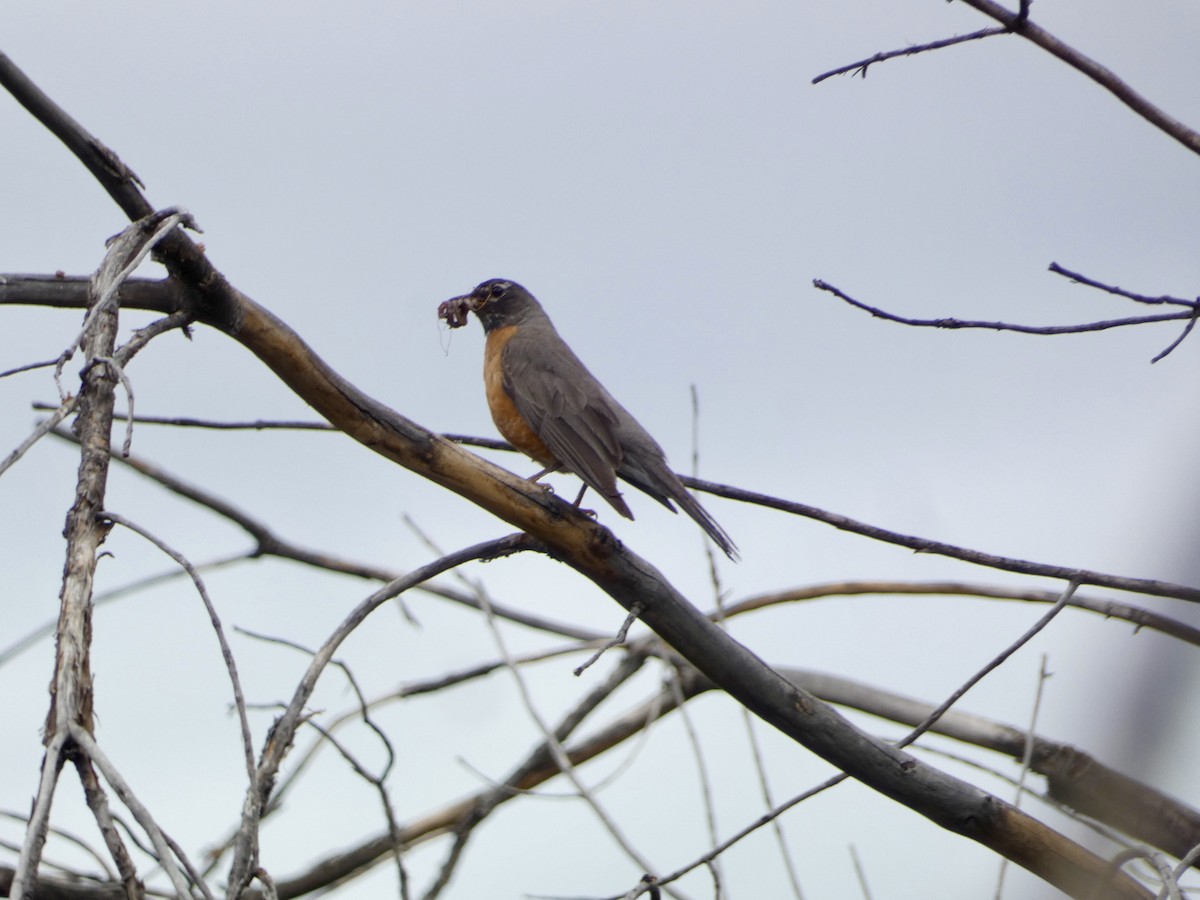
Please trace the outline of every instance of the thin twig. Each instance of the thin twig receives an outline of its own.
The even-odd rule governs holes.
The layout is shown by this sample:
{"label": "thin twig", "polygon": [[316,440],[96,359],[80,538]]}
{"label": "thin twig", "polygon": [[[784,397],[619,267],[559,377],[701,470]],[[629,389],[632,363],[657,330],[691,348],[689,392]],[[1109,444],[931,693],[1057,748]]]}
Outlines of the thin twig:
{"label": "thin twig", "polygon": [[[51,826],[47,829],[48,833],[73,845],[90,857],[103,872],[107,880],[115,880],[117,876],[115,871],[101,852],[79,836],[58,827]],[[29,814],[20,814],[10,810],[0,810],[0,817],[8,818],[21,823],[27,829],[29,821]],[[19,852],[20,847],[5,842],[4,846]],[[52,865],[48,860],[43,859],[43,865]]]}
{"label": "thin twig", "polygon": [[170,558],[185,571],[191,580],[205,607],[218,642],[231,684],[242,735],[244,759],[251,789],[255,788],[256,770],[254,756],[253,739],[248,718],[244,694],[241,685],[234,656],[225,636],[222,624],[202,578],[188,559],[155,535],[123,516],[107,510],[100,514],[101,518],[113,524],[121,525],[151,543]]}
{"label": "thin twig", "polygon": [[1162,360],[1178,348],[1194,329],[1197,320],[1197,316],[1200,315],[1200,306],[1188,321],[1184,328],[1175,340],[1174,340],[1158,354],[1151,358],[1150,362],[1153,364]]}
{"label": "thin twig", "polygon": [[788,810],[810,798],[840,783],[851,776],[844,773],[840,773],[823,782],[781,803],[704,854],[666,876],[661,876],[658,880],[659,885],[673,882],[722,854],[748,836],[780,816]]}
{"label": "thin twig", "polygon": [[[409,877],[402,858],[403,844],[386,784],[386,780],[394,767],[396,756],[395,749],[389,737],[372,718],[369,711],[370,706],[348,663],[334,658],[329,663],[342,672],[356,698],[358,705],[356,715],[379,739],[385,751],[386,761],[378,775],[373,773],[341,742],[332,733],[333,729],[324,727],[312,718],[306,719],[306,724],[318,732],[326,742],[332,745],[357,774],[371,785],[380,797],[389,831],[393,838],[393,855],[398,871],[398,881],[402,900],[409,900]],[[242,633],[272,643],[293,648],[310,656],[315,656],[315,651],[289,639],[259,634],[245,629],[237,629]]]}
{"label": "thin twig", "polygon": [[[1181,880],[1190,868],[1200,860],[1200,843],[1191,849],[1179,862],[1172,873],[1173,877],[1172,882],[1176,884]],[[1166,896],[1167,888],[1166,884],[1155,900],[1163,900]]]}
{"label": "thin twig", "polygon": [[254,791],[248,792],[243,808],[243,818],[236,842],[230,878],[230,889],[235,897],[240,894],[257,869],[258,823],[269,800],[262,792],[262,787],[273,785],[283,759],[293,742],[295,733],[302,720],[305,707],[322,672],[344,639],[361,624],[369,614],[395,596],[412,587],[466,562],[486,558],[493,558],[530,549],[534,544],[528,536],[519,534],[474,545],[447,555],[386,584],[357,605],[319,649],[295,690],[292,700],[272,728],[258,764]]}
{"label": "thin twig", "polygon": [[[1178,885],[1174,881],[1171,868],[1162,855],[1146,847],[1136,846],[1124,850],[1113,856],[1109,863],[1109,871],[1114,874],[1128,862],[1138,859],[1146,860],[1155,868],[1162,882],[1166,897],[1170,900],[1182,900]],[[1097,884],[1095,889],[1086,900],[1099,900],[1102,896],[1101,890],[1104,884]]]}
{"label": "thin twig", "polygon": [[[1013,807],[1020,808],[1026,790],[1026,784],[1031,768],[1039,716],[1046,683],[1050,676],[1047,670],[1047,656],[1043,653],[1028,729],[1026,735],[1019,776],[1015,788]],[[993,900],[1001,900],[1009,862],[1008,858],[1001,858]]]}
{"label": "thin twig", "polygon": [[70,735],[96,766],[122,802],[130,811],[150,838],[162,867],[180,898],[189,898],[193,896],[186,879],[176,864],[176,858],[162,831],[147,808],[139,800],[123,777],[87,731],[72,721],[69,725]]}
{"label": "thin twig", "polygon": [[1102,282],[1077,272],[1067,269],[1056,262],[1052,262],[1047,269],[1051,272],[1067,278],[1073,282],[1146,305],[1170,305],[1182,307],[1194,312],[1197,308],[1198,304],[1197,300],[1192,300],[1166,295],[1152,296],[1135,292]]}
{"label": "thin twig", "polygon": [[853,298],[835,286],[821,279],[814,279],[813,287],[832,294],[850,305],[863,310],[878,318],[915,327],[927,327],[950,330],[969,329],[981,329],[1037,335],[1058,335],[1091,333],[1115,328],[1162,322],[1186,320],[1195,316],[1194,311],[1137,316],[1060,326],[1032,326],[999,321],[965,320],[952,317],[932,318],[934,319],[907,317],[892,313]]}
{"label": "thin twig", "polygon": [[[255,541],[256,548],[232,558],[253,558],[271,556],[326,570],[385,583],[403,576],[398,571],[372,564],[352,561],[323,552],[302,547],[276,534],[269,525],[209,491],[168,472],[159,466],[131,454],[127,459],[117,455],[112,457],[118,464],[129,467],[173,492],[218,514],[240,527]],[[602,640],[606,636],[601,632],[551,620],[493,601],[493,610],[497,616],[531,628],[582,641]],[[416,590],[459,604],[480,610],[478,601],[465,593],[437,584],[422,584]],[[55,437],[77,444],[77,439],[68,432],[59,429],[51,433]]]}
{"label": "thin twig", "polygon": [[968,34],[934,41],[891,51],[876,53],[873,57],[845,65],[823,73],[813,78],[811,83],[815,85],[835,76],[850,73],[865,78],[871,65],[898,57],[910,56],[988,37],[1010,33],[1008,28],[990,27]]}
{"label": "thin twig", "polygon": [[[485,620],[497,649],[513,679],[523,706],[545,741],[545,746],[562,774],[572,785],[580,798],[584,800],[621,850],[644,871],[652,869],[589,788],[583,783],[556,733],[550,729],[537,708],[527,684],[508,647],[496,618],[492,613],[490,599],[484,585],[467,579],[462,573],[455,573],[459,578],[472,587],[485,613]],[[444,865],[436,886],[425,894],[425,900],[434,900],[448,881],[447,873],[457,861],[461,848],[457,839],[450,857]],[[432,548],[436,549],[431,539],[420,530],[415,521],[408,519],[409,524]],[[460,834],[458,839],[465,840],[465,836]]]}
{"label": "thin twig", "polygon": [[0,372],[0,379],[25,372],[45,368],[50,368],[57,365],[57,359],[26,364],[6,370]]}
{"label": "thin twig", "polygon": [[573,670],[573,674],[577,677],[598,661],[605,652],[624,643],[627,638],[628,632],[633,623],[636,622],[642,608],[640,604],[635,603],[634,608],[629,611],[621,626],[615,636],[600,647],[584,662]]}
{"label": "thin twig", "polygon": [[61,422],[77,408],[79,398],[75,396],[66,400],[58,407],[51,416],[38,424],[29,436],[0,462],[0,476],[13,465],[39,440],[47,434],[52,432]]}
{"label": "thin twig", "polygon": [[915,551],[954,558],[977,565],[1028,575],[1041,576],[1084,584],[1195,602],[1200,602],[1200,589],[1161,581],[1112,575],[1093,571],[1039,563],[969,549],[943,542],[903,534],[863,523],[845,516],[808,505],[712,482],[682,478],[687,486],[719,496],[759,505],[823,522],[841,530],[859,534],[873,539],[906,547]]}
{"label": "thin twig", "polygon": [[[765,764],[751,713],[743,706],[739,706],[743,727],[746,733],[758,783],[765,805],[769,809],[775,805],[771,793]],[[725,594],[716,555],[713,551],[711,542],[704,540],[704,546],[715,609],[712,620],[724,629],[726,620]],[[779,819],[771,821],[772,834],[776,842],[792,894],[798,900],[804,900],[791,855]],[[691,405],[692,441],[691,474],[693,478],[699,478],[700,460],[700,441],[699,426],[700,406],[697,388],[693,383],[690,387]],[[682,702],[677,700],[681,713],[686,709]],[[673,691],[678,692],[678,682],[672,682]],[[710,838],[714,844],[716,840],[714,833]],[[674,671],[680,671],[677,665]],[[862,74],[865,78],[865,67]]]}
{"label": "thin twig", "polygon": [[899,747],[906,747],[927,731],[952,706],[966,693],[988,674],[997,668],[1047,626],[1066,606],[1078,587],[1078,582],[1071,581],[1055,605],[1048,611],[1022,635],[980,669],[958,688],[919,725],[895,745]]}
{"label": "thin twig", "polygon": [[872,896],[866,879],[866,875],[857,851],[855,846],[852,842],[849,846],[849,851],[854,869],[864,900],[872,900]]}
{"label": "thin twig", "polygon": [[[764,805],[768,810],[776,806],[759,737],[751,714],[743,706],[740,710],[748,740],[757,781]],[[797,900],[803,900],[803,894],[794,860],[788,844],[780,818],[773,818],[770,823],[771,829],[788,882],[793,897]]]}
{"label": "thin twig", "polygon": [[[1032,590],[959,582],[848,581],[812,585],[750,597],[709,614],[714,621],[720,621],[722,616],[735,616],[781,604],[808,601],[840,596],[885,595],[889,596],[930,595],[950,595],[1010,600],[1051,605],[1059,600],[1060,592]],[[1077,592],[1067,604],[1071,607],[1131,623],[1136,630],[1150,629],[1200,647],[1200,629],[1155,611],[1107,599],[1080,596]]]}
{"label": "thin twig", "polygon": [[[110,357],[98,356],[93,358],[93,364],[99,363],[107,365],[117,378],[125,391],[127,405],[131,412],[134,408],[135,398],[132,384],[123,366]],[[130,419],[126,424],[125,437],[122,447],[122,456],[128,456],[131,451],[133,435],[133,423]]]}
{"label": "thin twig", "polygon": [[[708,769],[698,731],[693,722],[680,685],[680,675],[683,668],[675,668],[667,679],[667,688],[675,701],[695,762],[709,844],[715,846],[718,842],[718,829],[715,804],[712,789],[712,782]],[[715,857],[706,864],[713,881],[713,896],[718,900],[725,896],[723,885],[724,880],[720,863],[720,857]]]}

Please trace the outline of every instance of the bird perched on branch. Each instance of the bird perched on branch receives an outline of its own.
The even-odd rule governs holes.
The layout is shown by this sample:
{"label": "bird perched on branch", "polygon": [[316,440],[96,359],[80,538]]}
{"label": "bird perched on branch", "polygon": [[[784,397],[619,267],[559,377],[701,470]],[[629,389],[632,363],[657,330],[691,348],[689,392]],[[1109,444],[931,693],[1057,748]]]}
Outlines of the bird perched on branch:
{"label": "bird perched on branch", "polygon": [[484,373],[488,405],[498,430],[515,447],[548,468],[534,476],[534,480],[558,468],[576,474],[625,518],[634,518],[615,483],[618,476],[674,511],[677,503],[732,560],[738,558],[735,544],[668,466],[663,449],[621,404],[602,386],[559,335],[538,301],[522,286],[509,280],[493,279],[481,283],[471,293],[441,303],[438,315],[455,328],[466,324],[468,310],[477,314],[486,334]]}

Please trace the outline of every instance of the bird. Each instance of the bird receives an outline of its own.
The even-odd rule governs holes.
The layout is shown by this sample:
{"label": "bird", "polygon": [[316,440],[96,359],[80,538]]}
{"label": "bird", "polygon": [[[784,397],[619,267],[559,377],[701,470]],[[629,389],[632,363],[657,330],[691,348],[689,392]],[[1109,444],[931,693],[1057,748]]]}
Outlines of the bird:
{"label": "bird", "polygon": [[675,512],[675,503],[694,520],[732,561],[738,558],[737,547],[727,533],[698,502],[669,467],[662,447],[591,373],[561,337],[537,299],[522,284],[495,277],[478,285],[469,293],[441,303],[439,314],[453,328],[467,323],[466,311],[474,312],[485,332],[484,377],[488,406],[498,431],[517,449],[546,467],[531,480],[558,469],[573,473],[605,499],[623,518],[634,519],[616,484],[619,477]]}

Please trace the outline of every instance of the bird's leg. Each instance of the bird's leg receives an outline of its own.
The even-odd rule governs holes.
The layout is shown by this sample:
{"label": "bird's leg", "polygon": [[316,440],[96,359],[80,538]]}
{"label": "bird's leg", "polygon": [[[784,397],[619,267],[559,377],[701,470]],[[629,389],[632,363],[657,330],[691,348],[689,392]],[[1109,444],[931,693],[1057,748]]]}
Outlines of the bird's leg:
{"label": "bird's leg", "polygon": [[[555,463],[544,468],[529,478],[530,481],[539,484],[546,492],[552,492],[552,486],[545,484],[540,484],[539,479],[548,474],[558,471],[562,469],[562,463]],[[580,504],[587,490],[588,486],[585,482],[578,495],[575,499],[572,505],[576,508],[583,514],[592,518],[596,517],[595,511],[587,509],[580,509]]]}
{"label": "bird's leg", "polygon": [[547,494],[553,493],[553,489],[551,485],[542,483],[538,480],[544,476],[560,469],[562,463],[555,463],[544,468],[536,473],[528,479],[530,481],[539,487]]}
{"label": "bird's leg", "polygon": [[542,469],[528,479],[533,482],[537,482],[541,478],[546,475],[555,472],[562,468],[562,463],[555,463]]}
{"label": "bird's leg", "polygon": [[572,505],[576,508],[583,514],[593,519],[597,518],[595,510],[580,508],[580,504],[588,488],[588,484],[584,483],[580,491]]}

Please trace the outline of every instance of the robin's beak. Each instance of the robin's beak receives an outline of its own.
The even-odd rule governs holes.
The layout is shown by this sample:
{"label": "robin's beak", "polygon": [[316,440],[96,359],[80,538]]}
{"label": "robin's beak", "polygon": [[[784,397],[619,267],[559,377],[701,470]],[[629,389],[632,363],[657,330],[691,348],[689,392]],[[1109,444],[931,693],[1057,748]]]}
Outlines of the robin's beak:
{"label": "robin's beak", "polygon": [[468,309],[476,311],[485,306],[490,299],[490,290],[486,291],[481,291],[477,289],[467,295],[464,295],[463,299]]}

